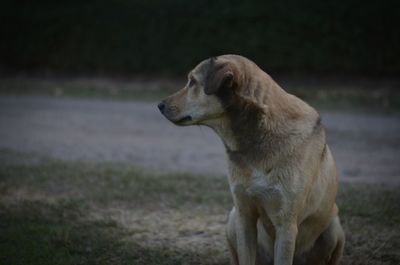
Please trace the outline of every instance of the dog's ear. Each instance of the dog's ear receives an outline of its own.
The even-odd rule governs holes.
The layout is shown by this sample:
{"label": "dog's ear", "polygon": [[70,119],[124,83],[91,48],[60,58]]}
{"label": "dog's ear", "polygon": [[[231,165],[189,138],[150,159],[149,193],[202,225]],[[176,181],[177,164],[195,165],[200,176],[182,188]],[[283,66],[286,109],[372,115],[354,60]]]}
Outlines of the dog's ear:
{"label": "dog's ear", "polygon": [[204,87],[205,94],[210,95],[215,94],[224,89],[229,89],[234,87],[235,83],[235,79],[234,72],[231,67],[227,63],[217,64],[216,62],[216,58],[211,58],[210,61],[209,66],[207,70]]}

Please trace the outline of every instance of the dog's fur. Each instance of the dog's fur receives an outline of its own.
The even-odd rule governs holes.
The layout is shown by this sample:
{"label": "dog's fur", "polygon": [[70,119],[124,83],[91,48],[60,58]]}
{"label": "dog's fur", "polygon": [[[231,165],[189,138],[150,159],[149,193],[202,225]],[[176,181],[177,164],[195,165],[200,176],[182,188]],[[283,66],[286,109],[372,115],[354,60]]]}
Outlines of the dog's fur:
{"label": "dog's fur", "polygon": [[189,81],[185,87],[159,104],[159,108],[166,118],[178,125],[188,125],[197,124],[209,126],[219,135],[225,145],[229,167],[229,184],[235,206],[230,213],[227,228],[227,236],[232,263],[241,265],[264,264],[286,265],[293,264],[338,264],[342,254],[345,239],[338,215],[338,209],[335,203],[338,184],[338,179],[334,160],[325,140],[325,132],[318,113],[310,106],[298,98],[285,92],[263,71],[255,64],[246,58],[236,55],[225,55],[203,61],[190,72],[188,77]]}

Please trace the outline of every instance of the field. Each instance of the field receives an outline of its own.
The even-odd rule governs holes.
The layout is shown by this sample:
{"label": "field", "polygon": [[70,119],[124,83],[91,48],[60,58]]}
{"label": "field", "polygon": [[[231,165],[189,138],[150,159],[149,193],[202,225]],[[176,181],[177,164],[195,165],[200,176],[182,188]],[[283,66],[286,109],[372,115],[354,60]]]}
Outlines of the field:
{"label": "field", "polygon": [[[182,81],[147,79],[123,80],[92,78],[46,78],[30,76],[0,77],[0,264],[16,265],[91,264],[132,264],[161,265],[184,264],[228,264],[228,252],[224,235],[226,219],[232,203],[224,173],[223,150],[220,142],[208,130],[194,127],[182,130],[167,122],[157,111],[155,102],[182,86]],[[400,207],[398,150],[400,139],[398,133],[400,123],[398,81],[344,80],[293,80],[278,77],[278,82],[289,91],[303,98],[321,111],[328,133],[328,139],[339,165],[342,180],[338,197],[341,218],[347,237],[342,265],[400,264]]]}
{"label": "field", "polygon": [[299,97],[318,110],[327,133],[327,141],[335,157],[341,182],[337,201],[347,238],[342,265],[400,265],[400,78],[400,58],[397,3],[393,1],[318,1],[204,1],[162,0],[15,1],[5,0],[0,5],[0,162],[0,265],[84,265],[113,264],[173,265],[182,264],[227,265],[229,261],[225,235],[225,223],[232,204],[226,177],[226,163],[223,144],[210,129],[197,126],[178,128],[163,117],[156,108],[159,101],[184,86],[186,73],[204,59],[224,54],[239,54],[249,58],[272,76],[286,91]]}
{"label": "field", "polygon": [[[151,265],[176,264],[229,264],[224,235],[224,227],[227,214],[232,204],[226,180],[221,176],[207,176],[173,173],[156,174],[143,171],[124,163],[68,162],[30,155],[25,155],[2,149],[0,159],[0,264],[7,264],[147,264]],[[396,186],[341,183],[338,201],[344,228],[348,235],[342,264],[399,264],[400,230],[400,195]],[[34,161],[29,163],[19,161]]]}

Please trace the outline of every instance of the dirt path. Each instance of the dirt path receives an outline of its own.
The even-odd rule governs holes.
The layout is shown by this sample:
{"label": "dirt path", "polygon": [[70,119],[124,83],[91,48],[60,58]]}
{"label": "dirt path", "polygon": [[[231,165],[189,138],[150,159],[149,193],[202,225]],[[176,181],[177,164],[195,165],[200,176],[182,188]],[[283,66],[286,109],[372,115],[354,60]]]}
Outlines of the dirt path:
{"label": "dirt path", "polygon": [[[226,171],[226,166],[223,147],[216,135],[207,128],[195,126],[191,127],[175,127],[159,114],[155,104],[145,103],[42,97],[11,97],[1,96],[0,101],[0,149],[8,149],[24,153],[31,152],[65,160],[76,160],[117,161],[128,162],[151,170],[170,171],[179,171],[204,174],[223,175]],[[362,114],[322,112],[322,118],[328,132],[328,141],[336,158],[342,181],[352,181],[395,183],[400,185],[400,116],[391,116]]]}

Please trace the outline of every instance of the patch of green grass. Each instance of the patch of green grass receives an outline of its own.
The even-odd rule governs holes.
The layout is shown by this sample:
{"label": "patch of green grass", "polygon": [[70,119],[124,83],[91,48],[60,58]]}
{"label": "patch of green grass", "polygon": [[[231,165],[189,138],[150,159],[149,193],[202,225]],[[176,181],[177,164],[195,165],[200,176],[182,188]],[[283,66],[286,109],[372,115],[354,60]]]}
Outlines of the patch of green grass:
{"label": "patch of green grass", "polygon": [[318,109],[325,110],[357,111],[393,113],[398,113],[400,110],[400,94],[387,91],[371,91],[359,89],[350,91],[342,90],[321,90],[311,90],[306,93],[303,93],[303,99],[311,105]]}
{"label": "patch of green grass", "polygon": [[227,206],[230,201],[226,179],[183,174],[149,174],[129,165],[113,163],[100,163],[80,162],[68,163],[60,161],[49,160],[43,164],[37,165],[12,165],[0,168],[0,192],[13,192],[14,189],[25,188],[34,193],[40,193],[46,196],[67,197],[72,196],[76,199],[89,201],[106,206],[115,203],[128,204],[132,206],[156,204],[160,202],[169,207],[178,208],[197,204],[222,205]]}
{"label": "patch of green grass", "polygon": [[335,110],[373,112],[396,113],[400,112],[400,94],[398,90],[399,84],[398,80],[379,80],[369,79],[371,80],[356,79],[332,80],[328,78],[320,78],[313,81],[302,78],[288,78],[281,81],[282,85],[288,92],[297,96],[316,108],[322,110]]}
{"label": "patch of green grass", "polygon": [[0,94],[5,95],[23,95],[65,97],[94,98],[125,101],[127,100],[152,101],[161,99],[181,88],[182,84],[179,82],[172,82],[164,80],[142,80],[138,79],[134,81],[114,80],[95,78],[47,78],[25,77],[4,77],[0,79]]}
{"label": "patch of green grass", "polygon": [[390,187],[383,185],[361,184],[347,184],[342,186],[338,196],[338,202],[341,207],[341,213],[346,216],[350,215],[355,218],[362,218],[367,223],[380,223],[388,225],[400,225],[400,203],[393,203],[396,202],[400,202],[400,195],[397,191],[398,187]]}
{"label": "patch of green grass", "polygon": [[195,253],[182,253],[166,248],[146,248],[135,242],[129,241],[129,232],[119,226],[115,222],[104,220],[98,221],[88,220],[85,213],[72,203],[65,203],[51,204],[40,202],[21,201],[8,205],[0,204],[0,264],[38,264],[42,265],[85,264],[161,264],[166,265],[183,264],[185,260],[190,260],[195,264],[202,264]]}
{"label": "patch of green grass", "polygon": [[[183,86],[184,81],[176,81],[165,79],[145,79],[125,80],[93,78],[58,78],[22,77],[2,77],[0,80],[0,95],[40,95],[60,97],[96,98],[112,100],[133,101],[157,101],[168,96]],[[399,83],[394,80],[382,81],[370,80],[369,82],[356,80],[339,82],[337,81],[326,80],[322,78],[318,81],[312,82],[298,78],[293,78],[287,77],[282,80],[278,80],[287,91],[301,98],[315,107],[322,110],[355,110],[375,112],[400,112],[400,94],[397,88]]]}
{"label": "patch of green grass", "polygon": [[346,233],[346,243],[344,257],[344,264],[361,265],[395,264],[399,264],[400,260],[400,255],[398,251],[400,248],[400,195],[398,192],[398,187],[390,187],[381,185],[363,184],[342,184],[341,190],[338,195],[338,203],[340,210],[341,221]]}
{"label": "patch of green grass", "polygon": [[[14,156],[9,152],[2,152],[0,159],[0,250],[0,264],[146,264],[150,265],[177,264],[228,264],[228,258],[223,232],[226,215],[232,204],[226,179],[222,177],[167,173],[157,174],[142,171],[127,164],[109,163],[67,162],[43,159],[36,163],[2,163],[7,156]],[[346,245],[342,264],[385,265],[400,263],[400,256],[398,252],[400,245],[400,212],[398,187],[364,184],[342,184],[338,197],[341,220],[346,233]],[[187,248],[180,246],[177,241],[184,238],[184,245],[193,246]],[[116,214],[123,215],[122,221]],[[217,237],[206,236],[217,234]]]}

